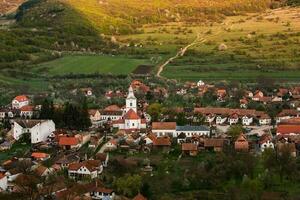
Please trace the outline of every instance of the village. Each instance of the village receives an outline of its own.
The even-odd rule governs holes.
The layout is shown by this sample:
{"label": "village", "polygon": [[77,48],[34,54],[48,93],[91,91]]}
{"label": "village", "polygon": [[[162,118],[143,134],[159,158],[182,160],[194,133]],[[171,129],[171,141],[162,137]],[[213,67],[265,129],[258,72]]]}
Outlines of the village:
{"label": "village", "polygon": [[[21,94],[13,98],[10,104],[0,108],[1,129],[0,160],[0,187],[1,193],[8,194],[20,193],[24,196],[30,196],[33,200],[42,197],[46,199],[131,199],[135,200],[154,199],[149,193],[142,179],[158,176],[160,169],[160,164],[169,159],[174,163],[186,159],[190,162],[197,160],[203,161],[201,156],[215,156],[229,152],[241,155],[261,156],[265,151],[273,150],[277,155],[288,155],[293,159],[297,158],[300,148],[300,86],[271,88],[271,93],[259,90],[240,89],[237,96],[237,89],[230,87],[221,87],[201,81],[195,82],[187,82],[171,91],[162,86],[148,86],[141,80],[133,79],[125,91],[119,89],[106,91],[103,95],[108,101],[115,98],[122,99],[121,103],[97,108],[89,108],[84,103],[80,108],[68,103],[64,105],[54,104],[46,98],[42,104],[35,104],[33,95],[27,94]],[[164,102],[156,102],[155,98],[168,99],[171,95],[181,97],[189,96],[195,98],[207,99],[213,105],[193,104],[189,107],[169,106],[162,106]],[[94,98],[93,87],[74,89],[71,93],[81,93],[85,99]],[[236,106],[229,106],[223,103],[232,101],[238,97]],[[164,173],[172,173],[170,167],[163,167]],[[262,105],[271,106],[269,110],[260,109]],[[129,175],[131,171],[138,175]],[[276,104],[277,113],[268,111],[275,111]]]}

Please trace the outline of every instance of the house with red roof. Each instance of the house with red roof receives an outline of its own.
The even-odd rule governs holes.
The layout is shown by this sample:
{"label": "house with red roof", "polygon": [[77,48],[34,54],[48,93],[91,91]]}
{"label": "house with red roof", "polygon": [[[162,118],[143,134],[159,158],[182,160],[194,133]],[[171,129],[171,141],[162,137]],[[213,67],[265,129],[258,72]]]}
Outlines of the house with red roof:
{"label": "house with red roof", "polygon": [[24,106],[30,105],[29,104],[29,98],[27,96],[23,95],[18,95],[20,96],[17,96],[13,99],[11,104],[13,109],[19,109],[23,107]]}
{"label": "house with red roof", "polygon": [[241,133],[236,140],[234,144],[235,150],[238,151],[249,151],[249,143],[246,136],[242,133]]}
{"label": "house with red roof", "polygon": [[285,109],[283,110],[277,115],[276,120],[277,123],[280,123],[281,121],[293,118],[299,117],[299,114],[297,110],[291,109]]}
{"label": "house with red roof", "polygon": [[152,133],[158,137],[170,136],[175,137],[176,137],[176,122],[153,122],[152,125]]}
{"label": "house with red roof", "polygon": [[46,153],[40,152],[33,152],[31,155],[31,157],[35,160],[42,161],[46,160],[50,158],[50,155]]}
{"label": "house with red roof", "polygon": [[264,134],[260,137],[258,144],[259,143],[260,150],[263,152],[264,150],[269,148],[274,149],[274,145],[275,146],[273,142],[273,138],[271,134],[266,134],[268,133]]}
{"label": "house with red roof", "polygon": [[198,153],[198,145],[194,143],[182,143],[181,147],[182,151],[182,153],[188,155],[192,156],[196,156]]}
{"label": "house with red roof", "polygon": [[294,135],[300,135],[300,124],[279,124],[277,127],[277,133],[275,134],[280,135],[286,137]]}
{"label": "house with red roof", "polygon": [[78,163],[73,163],[69,164],[68,169],[68,174],[70,178],[78,180],[81,180],[85,178],[89,178],[93,179],[96,178],[102,173],[103,169],[102,162],[99,160],[88,160]]}
{"label": "house with red roof", "polygon": [[32,118],[34,113],[34,106],[27,105],[20,108],[20,116],[24,118]]}
{"label": "house with red roof", "polygon": [[59,138],[59,142],[58,142],[60,147],[62,147],[62,148],[67,150],[72,149],[76,149],[80,147],[81,145],[79,139],[74,136],[60,136]]}

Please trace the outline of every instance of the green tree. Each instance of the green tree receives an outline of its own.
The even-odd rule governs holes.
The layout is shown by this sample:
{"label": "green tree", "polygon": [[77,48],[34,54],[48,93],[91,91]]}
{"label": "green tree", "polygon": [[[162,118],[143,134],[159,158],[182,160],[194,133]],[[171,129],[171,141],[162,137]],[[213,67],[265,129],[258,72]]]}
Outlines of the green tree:
{"label": "green tree", "polygon": [[244,132],[244,130],[242,126],[240,125],[231,125],[228,130],[227,133],[230,137],[231,136],[234,140],[235,139],[240,135],[240,133]]}
{"label": "green tree", "polygon": [[119,178],[114,182],[114,186],[115,186],[118,192],[126,196],[131,197],[135,196],[140,190],[140,189],[142,185],[142,180],[141,176],[137,175],[130,175],[128,174],[124,176]]}
{"label": "green tree", "polygon": [[275,150],[271,149],[266,149],[262,155],[264,168],[270,171],[273,175],[279,175],[280,179],[281,183],[282,182],[284,178],[290,179],[296,171],[296,167],[297,167],[295,158],[292,157],[289,146],[285,145],[281,148],[280,152],[276,152]]}
{"label": "green tree", "polygon": [[163,107],[162,106],[162,105],[158,103],[154,103],[150,105],[149,106],[147,109],[147,113],[150,114],[150,115],[152,119],[152,121],[158,121],[162,112]]}

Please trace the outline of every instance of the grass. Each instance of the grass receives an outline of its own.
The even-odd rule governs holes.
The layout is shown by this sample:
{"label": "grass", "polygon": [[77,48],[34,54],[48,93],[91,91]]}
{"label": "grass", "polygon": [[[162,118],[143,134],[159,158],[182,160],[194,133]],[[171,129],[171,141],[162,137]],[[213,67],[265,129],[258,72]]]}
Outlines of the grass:
{"label": "grass", "polygon": [[127,75],[133,71],[138,65],[143,64],[148,64],[149,61],[140,59],[133,59],[125,57],[114,56],[78,55],[68,55],[50,62],[44,63],[38,66],[35,70],[47,71],[47,74],[52,75],[60,75],[73,73],[74,74],[89,74],[94,73],[107,74],[111,73],[117,75]]}

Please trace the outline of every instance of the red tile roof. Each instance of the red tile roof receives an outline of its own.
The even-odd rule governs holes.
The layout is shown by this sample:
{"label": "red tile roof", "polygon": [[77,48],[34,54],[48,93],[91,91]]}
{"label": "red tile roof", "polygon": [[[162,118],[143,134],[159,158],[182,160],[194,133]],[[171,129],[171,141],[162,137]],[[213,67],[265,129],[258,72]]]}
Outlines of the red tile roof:
{"label": "red tile roof", "polygon": [[46,158],[49,157],[49,154],[38,152],[33,152],[31,155],[31,157],[38,159],[42,158]]}
{"label": "red tile roof", "polygon": [[119,106],[115,105],[109,105],[111,106],[107,106],[104,110],[105,111],[120,111],[121,110]]}
{"label": "red tile roof", "polygon": [[31,106],[27,105],[29,106],[24,106],[21,108],[19,109],[24,112],[29,112],[34,110],[34,106]]}
{"label": "red tile roof", "polygon": [[197,144],[191,143],[183,143],[182,146],[182,150],[185,151],[197,151],[198,149],[198,148]]}
{"label": "red tile roof", "polygon": [[21,95],[17,96],[13,99],[18,101],[21,102],[27,101],[30,99],[26,98],[28,97],[24,95]]}
{"label": "red tile roof", "polygon": [[73,145],[77,145],[79,142],[77,138],[73,137],[72,137],[63,136],[59,138],[59,145],[64,146],[68,145],[72,146]]}
{"label": "red tile roof", "polygon": [[135,120],[140,119],[140,118],[137,114],[133,109],[131,109],[124,115],[124,119]]}
{"label": "red tile roof", "polygon": [[277,134],[300,134],[300,124],[279,124],[277,128]]}
{"label": "red tile roof", "polygon": [[156,137],[155,135],[151,134],[148,136],[152,141],[154,146],[171,146],[171,141],[169,137]]}
{"label": "red tile roof", "polygon": [[176,127],[176,122],[153,122],[152,125],[152,129],[155,130],[172,130],[174,129],[175,131]]}

